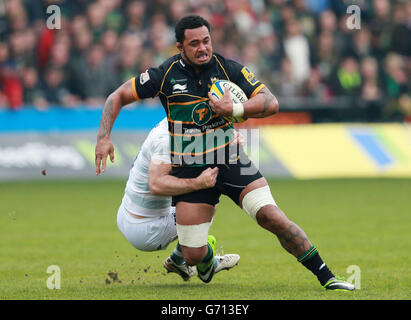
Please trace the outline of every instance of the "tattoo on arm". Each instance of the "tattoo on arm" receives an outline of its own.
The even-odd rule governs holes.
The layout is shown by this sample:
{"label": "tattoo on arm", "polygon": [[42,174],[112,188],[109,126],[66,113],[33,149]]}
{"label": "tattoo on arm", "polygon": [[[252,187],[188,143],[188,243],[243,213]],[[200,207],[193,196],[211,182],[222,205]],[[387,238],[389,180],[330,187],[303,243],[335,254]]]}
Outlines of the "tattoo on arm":
{"label": "tattoo on arm", "polygon": [[299,226],[292,222],[291,222],[290,226],[283,232],[277,235],[280,242],[284,249],[286,249],[289,253],[293,254],[297,258],[302,255],[311,247],[311,243],[304,232]]}
{"label": "tattoo on arm", "polygon": [[99,140],[105,137],[110,131],[111,130],[114,119],[113,114],[114,114],[113,109],[113,97],[109,96],[104,106],[98,136],[98,140]]}
{"label": "tattoo on arm", "polygon": [[112,128],[115,120],[121,108],[126,105],[136,100],[133,94],[132,83],[132,79],[123,84],[114,92],[108,97],[106,101],[103,109],[101,121],[98,136],[98,140],[102,139],[108,134],[110,134]]}
{"label": "tattoo on arm", "polygon": [[264,117],[266,116],[266,113],[270,104],[274,97],[269,91],[267,88],[263,88],[260,92],[263,96],[264,94],[264,103],[263,110],[259,115],[259,116]]}

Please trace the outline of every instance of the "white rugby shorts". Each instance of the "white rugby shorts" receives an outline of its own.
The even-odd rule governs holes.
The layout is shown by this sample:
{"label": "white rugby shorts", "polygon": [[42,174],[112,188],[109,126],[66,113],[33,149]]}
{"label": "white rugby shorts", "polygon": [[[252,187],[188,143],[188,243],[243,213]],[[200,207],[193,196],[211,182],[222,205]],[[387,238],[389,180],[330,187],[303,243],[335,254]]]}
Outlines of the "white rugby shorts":
{"label": "white rugby shorts", "polygon": [[126,239],[137,249],[144,251],[153,251],[166,249],[169,244],[177,238],[177,234],[175,220],[175,207],[170,207],[170,213],[166,216],[151,217],[139,219],[131,216],[125,209],[123,205],[121,205],[117,214],[117,224],[119,229]]}

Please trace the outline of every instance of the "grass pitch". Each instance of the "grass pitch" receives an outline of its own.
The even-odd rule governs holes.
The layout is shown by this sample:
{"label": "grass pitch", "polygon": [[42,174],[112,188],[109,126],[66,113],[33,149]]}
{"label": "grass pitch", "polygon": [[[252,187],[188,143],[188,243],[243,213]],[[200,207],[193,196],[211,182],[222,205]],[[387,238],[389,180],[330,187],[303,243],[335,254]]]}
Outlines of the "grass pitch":
{"label": "grass pitch", "polygon": [[[222,197],[210,233],[217,237],[217,247],[222,246],[225,253],[238,253],[242,256],[239,265],[232,270],[218,273],[210,284],[204,284],[196,277],[185,283],[175,274],[166,274],[161,264],[174,247],[174,242],[167,250],[148,253],[137,251],[123,237],[116,227],[116,213],[123,194],[126,181],[97,179],[85,181],[41,181],[0,183],[0,299],[126,299],[149,300],[178,299],[211,300],[236,299],[240,300],[307,299],[411,299],[410,255],[411,249],[411,179],[321,180],[307,181],[285,180],[270,180],[270,186],[277,203],[290,218],[304,229],[322,257],[334,273],[349,279],[347,268],[353,264],[359,267],[361,289],[351,293],[324,292],[315,277],[282,248],[275,237],[258,226],[226,197]],[[48,267],[57,264],[61,273],[61,290],[47,289]]]}

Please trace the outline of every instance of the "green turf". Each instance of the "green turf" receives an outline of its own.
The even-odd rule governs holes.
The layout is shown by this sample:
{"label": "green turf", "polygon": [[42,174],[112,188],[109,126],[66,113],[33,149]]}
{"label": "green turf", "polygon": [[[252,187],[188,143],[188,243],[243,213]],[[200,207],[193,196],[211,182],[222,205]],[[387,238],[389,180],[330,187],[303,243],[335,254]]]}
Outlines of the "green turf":
{"label": "green turf", "polygon": [[[165,251],[146,253],[135,250],[123,237],[116,227],[116,212],[123,193],[125,181],[99,180],[86,181],[49,181],[0,183],[0,299],[213,299],[410,299],[411,287],[410,263],[411,241],[411,179],[324,180],[304,181],[286,180],[270,180],[270,186],[278,204],[289,217],[304,229],[328,265],[335,273],[348,278],[347,266],[359,265],[361,273],[361,289],[353,293],[324,292],[314,276],[282,249],[275,237],[262,229],[226,198],[222,197],[211,231],[217,238],[217,247],[222,245],[225,253],[235,252],[241,254],[241,261],[235,269],[218,273],[211,283],[205,285],[196,277],[185,283],[175,274],[165,274],[161,263],[172,250],[172,245]],[[49,265],[58,265],[61,271],[61,290],[49,290],[45,284],[49,275],[46,271]],[[111,271],[116,272],[120,281],[113,282],[107,274]]]}

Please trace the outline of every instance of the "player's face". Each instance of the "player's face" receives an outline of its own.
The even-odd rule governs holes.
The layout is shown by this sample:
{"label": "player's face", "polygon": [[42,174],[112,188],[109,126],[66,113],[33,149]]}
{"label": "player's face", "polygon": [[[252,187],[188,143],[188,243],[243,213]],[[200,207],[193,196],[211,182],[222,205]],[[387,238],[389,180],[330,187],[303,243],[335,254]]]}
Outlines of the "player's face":
{"label": "player's face", "polygon": [[182,55],[183,59],[187,62],[195,67],[200,67],[210,62],[212,55],[212,49],[211,38],[208,30],[206,26],[203,26],[198,28],[185,30],[185,38],[182,44],[177,42],[177,47]]}

